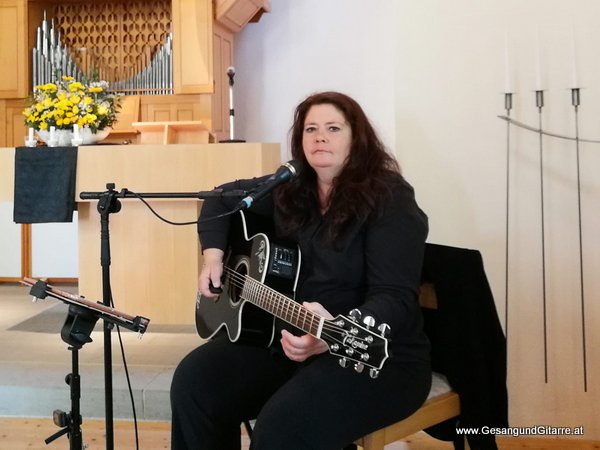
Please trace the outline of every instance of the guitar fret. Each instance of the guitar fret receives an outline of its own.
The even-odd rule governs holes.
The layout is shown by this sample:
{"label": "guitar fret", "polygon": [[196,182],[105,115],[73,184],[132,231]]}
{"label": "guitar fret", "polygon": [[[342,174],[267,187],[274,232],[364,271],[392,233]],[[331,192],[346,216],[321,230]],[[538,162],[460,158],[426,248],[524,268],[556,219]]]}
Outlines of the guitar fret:
{"label": "guitar fret", "polygon": [[275,315],[281,317],[281,313],[279,311],[279,305],[277,301],[276,303],[276,299],[274,296],[273,292],[269,291],[268,290],[267,297],[268,297],[273,309],[274,309]]}
{"label": "guitar fret", "polygon": [[305,310],[304,313],[304,318],[305,322],[308,322],[305,328],[308,332],[312,333],[312,323],[314,316],[309,310]]}
{"label": "guitar fret", "polygon": [[261,288],[259,284],[253,283],[254,288],[254,292],[255,298],[256,303],[260,304],[264,304],[266,300],[262,295],[260,295]]}
{"label": "guitar fret", "polygon": [[281,309],[281,316],[284,320],[289,321],[289,309],[285,303],[280,301],[279,300],[278,304]]}
{"label": "guitar fret", "polygon": [[282,313],[284,312],[282,306],[281,302],[278,302],[276,297],[274,293],[270,292],[271,301],[274,305],[275,310],[277,313],[279,317],[285,318],[284,314]]}
{"label": "guitar fret", "polygon": [[292,313],[291,322],[298,327],[299,319],[299,315],[301,311],[301,310],[296,304],[292,305]]}
{"label": "guitar fret", "polygon": [[315,315],[313,314],[311,314],[310,323],[310,329],[312,334],[316,334],[316,332],[314,330],[314,323]]}
{"label": "guitar fret", "polygon": [[266,302],[266,300],[263,296],[259,295],[260,293],[261,287],[254,280],[249,277],[247,277],[248,281],[247,282],[252,284],[254,291],[254,297],[253,302],[259,306],[264,306]]}
{"label": "guitar fret", "polygon": [[295,325],[294,316],[294,311],[295,309],[293,304],[288,303],[286,306],[286,315],[288,322]]}
{"label": "guitar fret", "polygon": [[[258,296],[263,307],[268,311],[272,311],[271,303],[269,297],[268,292],[264,287],[257,284],[254,284],[257,286],[258,290],[257,296]],[[266,294],[263,292],[267,292]]]}
{"label": "guitar fret", "polygon": [[[302,317],[302,329],[305,330],[306,330],[306,314],[303,314]],[[303,310],[302,312],[304,312]]]}

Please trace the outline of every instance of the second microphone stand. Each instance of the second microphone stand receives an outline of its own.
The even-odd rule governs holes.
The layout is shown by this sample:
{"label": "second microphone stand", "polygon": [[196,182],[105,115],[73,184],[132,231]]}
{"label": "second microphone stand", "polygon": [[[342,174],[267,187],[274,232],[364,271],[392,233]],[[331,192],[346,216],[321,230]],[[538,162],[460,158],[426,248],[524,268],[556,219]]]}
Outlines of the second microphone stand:
{"label": "second microphone stand", "polygon": [[233,91],[234,83],[235,70],[233,67],[229,67],[227,73],[229,80],[229,113],[230,135],[230,139],[218,141],[221,143],[242,143],[247,141],[235,138],[234,127],[234,119],[235,115],[234,104],[234,95]]}

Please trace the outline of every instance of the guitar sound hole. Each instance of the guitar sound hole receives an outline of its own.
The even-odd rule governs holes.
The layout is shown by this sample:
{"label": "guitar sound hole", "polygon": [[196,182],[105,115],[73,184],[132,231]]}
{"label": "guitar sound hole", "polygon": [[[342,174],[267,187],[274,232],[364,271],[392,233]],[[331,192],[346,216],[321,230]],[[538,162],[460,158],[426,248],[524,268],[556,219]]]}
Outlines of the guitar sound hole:
{"label": "guitar sound hole", "polygon": [[248,270],[249,266],[247,261],[241,259],[234,267],[233,271],[228,278],[228,289],[230,298],[233,303],[236,304],[241,301],[241,295],[243,287],[244,277],[248,274]]}

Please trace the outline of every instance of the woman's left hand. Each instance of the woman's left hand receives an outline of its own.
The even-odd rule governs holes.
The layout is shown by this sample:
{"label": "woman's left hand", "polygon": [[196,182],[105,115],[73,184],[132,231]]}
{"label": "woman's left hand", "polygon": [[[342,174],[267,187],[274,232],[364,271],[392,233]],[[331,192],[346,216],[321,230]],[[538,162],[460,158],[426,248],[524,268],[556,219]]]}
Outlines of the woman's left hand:
{"label": "woman's left hand", "polygon": [[[286,330],[282,330],[280,342],[287,357],[293,361],[300,362],[304,361],[311,356],[322,353],[328,350],[327,344],[323,341],[309,334],[301,336],[296,336]],[[309,310],[327,319],[334,318],[321,304],[315,302],[304,302],[303,306]]]}

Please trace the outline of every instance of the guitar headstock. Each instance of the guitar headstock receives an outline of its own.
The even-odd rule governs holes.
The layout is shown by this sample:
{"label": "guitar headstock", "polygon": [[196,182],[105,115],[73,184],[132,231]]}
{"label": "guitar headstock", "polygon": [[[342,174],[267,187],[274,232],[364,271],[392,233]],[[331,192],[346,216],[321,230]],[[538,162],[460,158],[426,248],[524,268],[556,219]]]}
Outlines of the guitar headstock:
{"label": "guitar headstock", "polygon": [[361,313],[357,310],[352,310],[349,317],[340,315],[330,320],[325,321],[320,337],[328,344],[330,353],[340,357],[339,363],[343,367],[348,367],[352,362],[354,369],[361,374],[365,367],[370,368],[369,373],[372,378],[376,378],[385,361],[389,357],[388,350],[388,341],[386,337],[389,332],[389,325],[381,324],[375,330],[375,320],[368,315],[359,323]]}

